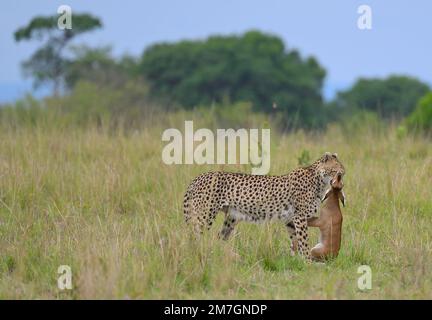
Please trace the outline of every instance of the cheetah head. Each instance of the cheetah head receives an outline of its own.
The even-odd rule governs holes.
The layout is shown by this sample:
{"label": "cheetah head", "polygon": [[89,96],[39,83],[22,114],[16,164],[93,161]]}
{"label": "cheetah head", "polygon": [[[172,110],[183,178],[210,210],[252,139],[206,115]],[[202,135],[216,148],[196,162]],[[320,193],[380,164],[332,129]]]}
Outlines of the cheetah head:
{"label": "cheetah head", "polygon": [[316,163],[317,170],[321,177],[323,181],[326,185],[330,185],[331,182],[336,180],[339,176],[340,180],[345,174],[345,169],[342,163],[340,162],[336,153],[332,153],[326,152],[322,157],[318,159]]}

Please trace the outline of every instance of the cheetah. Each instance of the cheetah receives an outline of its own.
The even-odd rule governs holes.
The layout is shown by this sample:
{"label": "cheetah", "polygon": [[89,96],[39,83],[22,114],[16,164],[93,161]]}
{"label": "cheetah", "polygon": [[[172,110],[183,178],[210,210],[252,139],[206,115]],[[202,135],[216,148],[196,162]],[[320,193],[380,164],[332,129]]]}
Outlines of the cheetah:
{"label": "cheetah", "polygon": [[330,187],[330,182],[339,174],[343,176],[345,172],[344,167],[338,158],[337,154],[327,152],[308,167],[300,167],[285,175],[275,176],[254,175],[248,174],[224,172],[207,172],[196,177],[188,187],[184,197],[184,215],[186,223],[191,224],[197,234],[201,234],[205,228],[209,229],[214,221],[218,212],[224,212],[225,218],[219,237],[225,240],[229,238],[238,222],[243,221],[255,222],[257,223],[275,219],[283,222],[287,229],[291,242],[291,254],[295,254],[296,250],[307,260],[311,260],[308,244],[307,219],[318,216],[320,205],[327,191]]}

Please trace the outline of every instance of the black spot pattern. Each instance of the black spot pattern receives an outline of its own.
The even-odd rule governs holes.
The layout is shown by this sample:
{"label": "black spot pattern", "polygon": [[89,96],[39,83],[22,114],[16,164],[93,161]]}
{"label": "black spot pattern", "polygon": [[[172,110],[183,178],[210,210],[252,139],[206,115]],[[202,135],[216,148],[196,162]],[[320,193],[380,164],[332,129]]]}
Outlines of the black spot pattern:
{"label": "black spot pattern", "polygon": [[330,180],[335,177],[338,172],[345,174],[345,169],[335,154],[326,153],[309,167],[297,168],[287,175],[275,176],[266,176],[224,172],[207,172],[196,177],[189,186],[184,197],[184,213],[186,222],[191,223],[197,233],[201,233],[205,228],[209,229],[213,222],[218,212],[223,211],[225,215],[225,221],[219,236],[223,239],[228,239],[237,223],[242,220],[254,222],[260,222],[271,219],[281,220],[286,226],[292,243],[291,248],[294,252],[297,248],[303,256],[309,258],[307,219],[313,216],[317,216],[321,200],[329,185]]}

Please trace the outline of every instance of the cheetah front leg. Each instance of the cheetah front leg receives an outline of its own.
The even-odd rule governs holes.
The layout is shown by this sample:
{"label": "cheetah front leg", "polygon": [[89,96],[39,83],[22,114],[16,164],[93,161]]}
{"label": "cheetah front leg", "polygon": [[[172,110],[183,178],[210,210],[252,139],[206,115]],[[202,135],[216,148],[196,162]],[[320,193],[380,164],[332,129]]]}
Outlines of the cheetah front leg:
{"label": "cheetah front leg", "polygon": [[308,238],[308,229],[306,215],[301,214],[294,217],[293,222],[295,230],[295,234],[298,246],[298,249],[301,255],[309,262],[311,261],[310,250],[309,251]]}
{"label": "cheetah front leg", "polygon": [[[288,222],[286,225],[287,229],[290,239],[291,244],[290,245],[290,255],[293,256],[297,253],[298,247],[294,224],[293,222]],[[316,217],[312,217],[312,218],[307,219],[307,223],[308,227],[320,227],[321,223],[321,222],[320,218]]]}

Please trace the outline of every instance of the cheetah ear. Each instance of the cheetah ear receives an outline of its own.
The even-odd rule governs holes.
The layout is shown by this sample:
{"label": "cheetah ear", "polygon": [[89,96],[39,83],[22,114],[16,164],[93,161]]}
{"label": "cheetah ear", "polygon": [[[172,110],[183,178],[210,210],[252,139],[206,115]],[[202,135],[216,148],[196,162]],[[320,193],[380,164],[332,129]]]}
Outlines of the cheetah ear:
{"label": "cheetah ear", "polygon": [[332,156],[336,158],[338,158],[338,154],[337,153],[333,153]]}
{"label": "cheetah ear", "polygon": [[323,159],[325,162],[331,159],[332,158],[332,154],[329,152],[325,152],[323,156]]}

